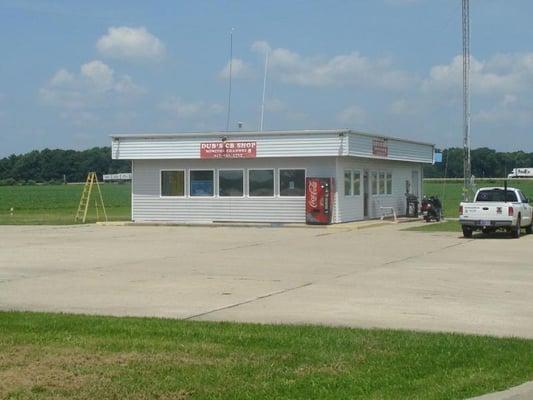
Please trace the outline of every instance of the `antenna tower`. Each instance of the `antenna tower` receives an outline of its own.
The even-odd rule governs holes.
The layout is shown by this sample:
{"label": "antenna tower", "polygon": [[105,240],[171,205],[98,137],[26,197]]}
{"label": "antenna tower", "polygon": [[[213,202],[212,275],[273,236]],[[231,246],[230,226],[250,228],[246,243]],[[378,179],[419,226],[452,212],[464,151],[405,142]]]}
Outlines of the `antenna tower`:
{"label": "antenna tower", "polygon": [[472,189],[471,158],[470,133],[470,28],[469,5],[469,0],[462,0],[462,31],[463,53],[463,138],[464,160],[464,183],[463,194],[464,200],[468,200],[471,195]]}

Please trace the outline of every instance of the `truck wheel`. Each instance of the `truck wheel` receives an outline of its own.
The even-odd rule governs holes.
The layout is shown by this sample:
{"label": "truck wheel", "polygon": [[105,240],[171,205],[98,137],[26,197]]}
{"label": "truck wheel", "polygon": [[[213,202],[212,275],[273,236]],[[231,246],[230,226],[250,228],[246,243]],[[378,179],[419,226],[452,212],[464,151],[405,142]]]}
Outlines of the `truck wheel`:
{"label": "truck wheel", "polygon": [[512,237],[517,239],[520,238],[521,230],[521,220],[520,215],[517,220],[517,224],[515,228],[513,228],[512,233]]}
{"label": "truck wheel", "polygon": [[533,223],[531,224],[524,229],[526,229],[526,233],[529,234],[533,233]]}
{"label": "truck wheel", "polygon": [[466,238],[471,238],[473,233],[473,232],[472,228],[465,226],[462,227],[463,235]]}

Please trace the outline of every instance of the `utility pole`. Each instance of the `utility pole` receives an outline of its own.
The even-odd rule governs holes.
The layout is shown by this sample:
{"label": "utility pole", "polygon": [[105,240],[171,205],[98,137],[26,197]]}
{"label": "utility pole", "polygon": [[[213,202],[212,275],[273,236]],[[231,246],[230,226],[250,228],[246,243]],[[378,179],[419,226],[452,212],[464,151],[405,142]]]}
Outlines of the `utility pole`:
{"label": "utility pole", "polygon": [[472,189],[471,158],[470,131],[470,28],[469,5],[469,0],[462,0],[462,31],[463,53],[463,138],[464,160],[464,181],[463,196],[464,200],[468,200],[471,195]]}

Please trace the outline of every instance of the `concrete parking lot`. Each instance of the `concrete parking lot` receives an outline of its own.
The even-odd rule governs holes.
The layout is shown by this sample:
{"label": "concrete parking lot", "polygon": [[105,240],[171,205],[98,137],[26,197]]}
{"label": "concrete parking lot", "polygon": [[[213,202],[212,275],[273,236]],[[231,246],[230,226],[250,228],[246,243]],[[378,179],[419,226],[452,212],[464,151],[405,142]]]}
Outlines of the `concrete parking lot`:
{"label": "concrete parking lot", "polygon": [[0,226],[0,308],[7,310],[34,310],[117,315],[155,316],[203,320],[332,324],[359,327],[404,328],[437,331],[450,331],[533,338],[533,234],[514,241],[503,237],[467,240],[454,233],[426,233],[401,231],[407,224],[391,225],[359,230],[346,225],[324,228],[120,226]]}

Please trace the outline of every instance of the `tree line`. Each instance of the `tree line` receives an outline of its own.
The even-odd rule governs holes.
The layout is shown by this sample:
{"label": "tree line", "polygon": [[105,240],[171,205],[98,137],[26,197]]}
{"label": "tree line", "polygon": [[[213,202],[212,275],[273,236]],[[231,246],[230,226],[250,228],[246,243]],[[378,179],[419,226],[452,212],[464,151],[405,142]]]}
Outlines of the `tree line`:
{"label": "tree line", "polygon": [[0,184],[5,185],[41,183],[81,182],[85,180],[89,171],[95,171],[101,180],[102,174],[130,172],[130,165],[128,161],[122,160],[111,160],[111,147],[95,147],[90,149],[81,151],[54,149],[35,150],[21,155],[11,155],[0,160]]}
{"label": "tree line", "polygon": [[[88,172],[96,171],[100,179],[103,174],[130,172],[130,165],[128,161],[122,160],[111,160],[111,147],[97,147],[82,151],[54,149],[35,150],[21,155],[11,155],[0,160],[0,184],[6,185],[13,184],[49,183],[80,182],[85,180]],[[478,178],[489,177],[505,177],[515,168],[522,168],[533,167],[533,153],[527,153],[522,151],[512,152],[500,152],[487,148],[479,148],[471,151],[472,167],[472,174]],[[424,176],[428,178],[461,178],[463,174],[463,148],[450,148],[442,151],[442,162],[431,165],[425,167]]]}
{"label": "tree line", "polygon": [[[515,168],[533,168],[533,153],[527,153],[522,151],[510,152],[500,152],[484,147],[475,149],[471,151],[471,166],[472,174],[478,178],[497,178],[506,177]],[[463,164],[464,154],[462,148],[450,148],[442,151],[442,162],[431,165],[425,167],[423,175],[427,178],[463,178]]]}

